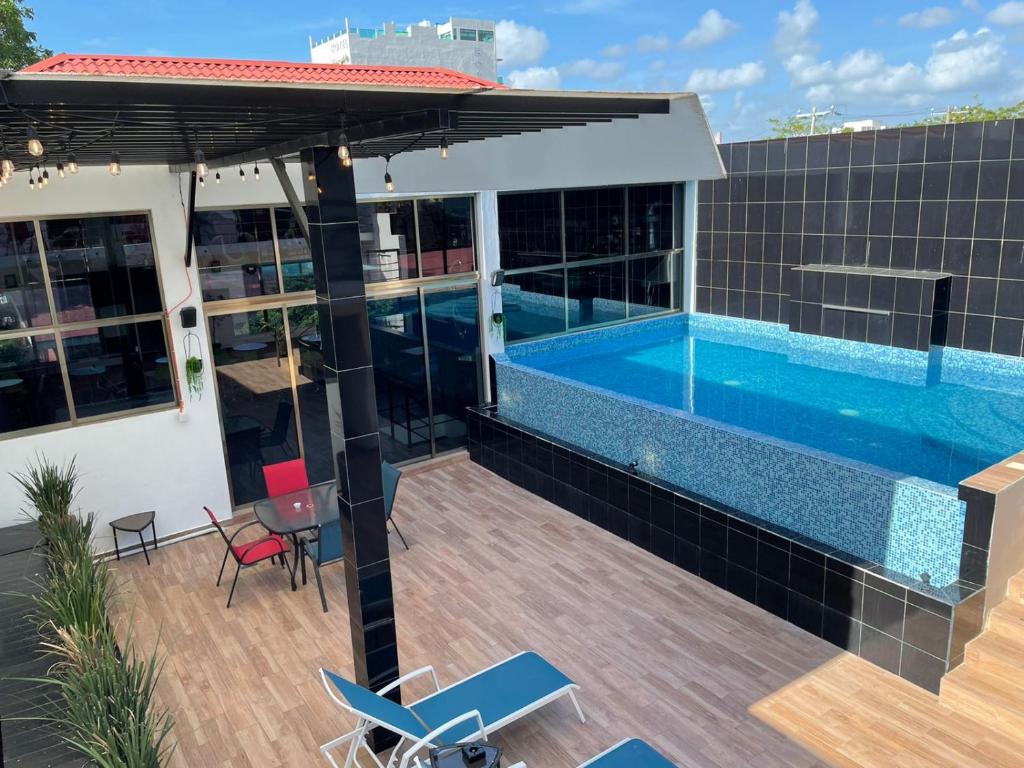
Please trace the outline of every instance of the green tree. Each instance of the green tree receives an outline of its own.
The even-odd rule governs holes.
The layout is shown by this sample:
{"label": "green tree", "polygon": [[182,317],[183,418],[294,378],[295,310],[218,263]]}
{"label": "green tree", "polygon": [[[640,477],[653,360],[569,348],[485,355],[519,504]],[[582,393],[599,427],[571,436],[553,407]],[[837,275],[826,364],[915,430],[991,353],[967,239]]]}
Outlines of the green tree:
{"label": "green tree", "polygon": [[935,113],[920,121],[908,125],[924,125],[1001,120],[1024,118],[1024,99],[1014,104],[993,108],[985,107],[976,95],[974,103],[950,107],[947,111]]}
{"label": "green tree", "polygon": [[[809,117],[792,117],[769,117],[768,121],[772,138],[780,138],[811,135],[811,121]],[[815,121],[813,134],[822,134],[831,132],[834,126],[834,122],[824,117],[818,117]]]}
{"label": "green tree", "polygon": [[0,69],[17,70],[52,55],[52,51],[43,47],[36,42],[36,33],[26,30],[25,23],[34,19],[34,11],[25,5],[23,0],[0,0]]}

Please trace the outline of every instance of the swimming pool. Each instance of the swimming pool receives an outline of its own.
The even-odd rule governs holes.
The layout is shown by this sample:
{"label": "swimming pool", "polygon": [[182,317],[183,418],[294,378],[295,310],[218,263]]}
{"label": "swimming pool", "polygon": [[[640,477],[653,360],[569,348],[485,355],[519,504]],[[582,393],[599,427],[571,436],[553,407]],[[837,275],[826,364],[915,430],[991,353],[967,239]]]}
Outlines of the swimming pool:
{"label": "swimming pool", "polygon": [[938,347],[927,353],[791,333],[782,326],[706,315],[676,316],[512,346],[498,363],[499,403],[506,417],[657,477],[916,578],[926,572],[937,586],[956,581],[965,512],[955,489],[961,480],[1024,447],[1024,361]]}

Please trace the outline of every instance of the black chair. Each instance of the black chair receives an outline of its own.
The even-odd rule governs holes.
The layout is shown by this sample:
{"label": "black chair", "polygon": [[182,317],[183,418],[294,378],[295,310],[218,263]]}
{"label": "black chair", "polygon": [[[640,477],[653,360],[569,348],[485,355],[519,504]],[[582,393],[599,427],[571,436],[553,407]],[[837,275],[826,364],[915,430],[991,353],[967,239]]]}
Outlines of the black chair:
{"label": "black chair", "polygon": [[399,481],[401,477],[401,470],[386,462],[382,462],[382,474],[384,493],[384,497],[386,512],[386,521],[392,525],[399,536],[406,550],[410,549],[408,545],[397,525],[393,519],[393,507]]}
{"label": "black chair", "polygon": [[260,436],[260,449],[267,448],[277,448],[289,456],[291,447],[288,441],[288,435],[294,407],[290,400],[280,400],[278,404],[273,426],[270,430],[264,430]]}

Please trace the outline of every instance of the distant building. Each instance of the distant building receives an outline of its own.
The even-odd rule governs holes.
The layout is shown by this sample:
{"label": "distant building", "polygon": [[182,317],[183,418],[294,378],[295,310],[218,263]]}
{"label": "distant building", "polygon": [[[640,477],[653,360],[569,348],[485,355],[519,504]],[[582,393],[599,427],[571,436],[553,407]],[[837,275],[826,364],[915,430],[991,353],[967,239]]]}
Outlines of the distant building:
{"label": "distant building", "polygon": [[879,120],[871,119],[860,119],[862,120],[849,121],[843,122],[841,129],[834,129],[834,132],[843,132],[848,131],[855,132],[884,129],[886,126],[882,125]]}
{"label": "distant building", "polygon": [[459,18],[450,18],[446,23],[437,24],[424,20],[415,25],[403,26],[387,23],[378,28],[351,27],[346,18],[345,29],[337,34],[320,41],[309,40],[311,61],[315,63],[444,67],[492,81],[497,80],[497,61],[495,45],[495,22],[486,20]]}

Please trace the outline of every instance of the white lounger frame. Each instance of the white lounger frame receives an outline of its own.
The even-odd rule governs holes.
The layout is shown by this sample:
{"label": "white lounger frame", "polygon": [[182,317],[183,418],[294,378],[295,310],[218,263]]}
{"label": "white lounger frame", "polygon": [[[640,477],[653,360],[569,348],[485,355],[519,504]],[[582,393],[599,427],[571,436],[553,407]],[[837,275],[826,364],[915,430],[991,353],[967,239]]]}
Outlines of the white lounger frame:
{"label": "white lounger frame", "polygon": [[[581,722],[587,722],[576,696],[579,685],[571,683],[493,723],[487,724],[483,723],[481,714],[475,710],[465,713],[434,729],[421,738],[399,730],[388,724],[375,719],[355,709],[337,694],[322,668],[321,679],[328,694],[338,706],[356,716],[358,721],[354,730],[320,746],[321,752],[333,768],[363,768],[357,759],[360,747],[368,753],[378,768],[407,768],[415,757],[417,766],[421,764],[416,756],[421,749],[439,746],[434,740],[456,725],[475,718],[479,725],[478,730],[467,735],[463,740],[486,739],[487,735],[564,696],[569,696]],[[441,688],[435,669],[429,665],[408,673],[379,690],[378,694],[383,695],[411,680],[429,673],[435,686],[435,692],[413,702],[405,707],[410,708],[468,680],[488,672],[526,652],[521,652],[474,674],[450,686]],[[398,734],[400,738],[386,764],[382,763],[366,742],[366,733],[377,725]],[[343,764],[339,765],[330,752],[349,743],[347,755]],[[407,740],[413,743],[402,752],[402,745]],[[427,725],[417,716],[424,728],[429,730]]]}

